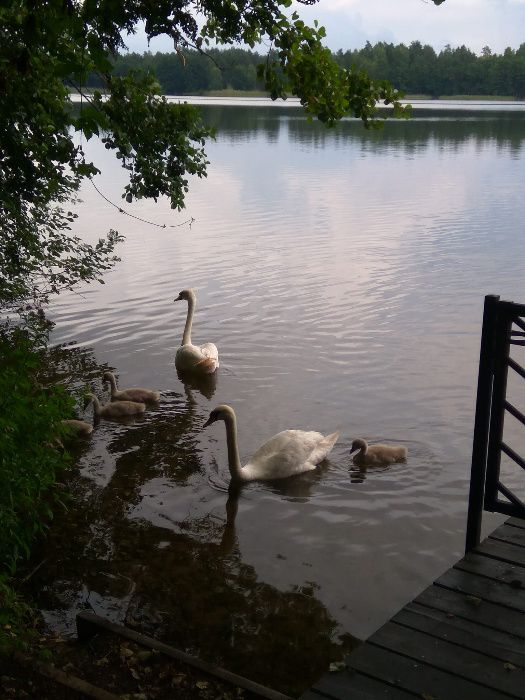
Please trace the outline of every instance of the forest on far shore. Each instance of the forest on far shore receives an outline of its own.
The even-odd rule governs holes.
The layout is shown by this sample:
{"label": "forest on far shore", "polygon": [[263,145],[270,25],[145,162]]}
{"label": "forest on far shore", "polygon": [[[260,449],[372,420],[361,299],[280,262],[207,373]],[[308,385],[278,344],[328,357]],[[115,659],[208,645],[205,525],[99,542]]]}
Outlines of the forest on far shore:
{"label": "forest on far shore", "polygon": [[[396,88],[410,95],[424,95],[434,98],[453,95],[504,96],[525,99],[525,42],[516,50],[508,47],[501,55],[493,54],[489,47],[485,47],[479,56],[464,46],[453,48],[447,46],[438,53],[431,46],[415,41],[408,46],[401,44],[396,45],[380,42],[372,46],[369,42],[360,50],[337,51],[333,56],[342,67],[364,69],[372,78],[386,79]],[[119,55],[115,60],[114,75],[125,75],[131,70],[147,71],[155,75],[164,93],[170,95],[199,94],[224,90],[263,91],[264,87],[257,77],[257,65],[266,61],[266,55],[244,49],[230,48],[225,50],[209,49],[205,54],[190,50],[180,53],[131,53]],[[100,84],[96,75],[91,75],[87,86],[98,88]]]}

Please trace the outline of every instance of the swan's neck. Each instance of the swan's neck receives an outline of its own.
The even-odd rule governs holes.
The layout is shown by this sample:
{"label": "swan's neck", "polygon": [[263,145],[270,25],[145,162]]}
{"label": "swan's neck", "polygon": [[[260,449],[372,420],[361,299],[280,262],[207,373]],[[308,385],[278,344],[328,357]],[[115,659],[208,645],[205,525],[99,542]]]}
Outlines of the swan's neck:
{"label": "swan's neck", "polygon": [[238,480],[242,479],[242,469],[239,456],[237,440],[237,428],[235,415],[229,415],[224,418],[225,421],[227,438],[228,460],[229,468],[232,479]]}
{"label": "swan's neck", "polygon": [[191,344],[191,334],[192,324],[196,301],[194,296],[191,295],[188,300],[188,309],[184,331],[182,341],[182,345]]}
{"label": "swan's neck", "polygon": [[100,413],[100,407],[101,409],[100,403],[97,397],[93,395],[92,398],[92,400],[94,408],[94,412],[97,417]]}
{"label": "swan's neck", "polygon": [[115,378],[112,374],[108,374],[108,379],[110,383],[111,389],[111,394],[113,395],[117,390],[117,386]]}

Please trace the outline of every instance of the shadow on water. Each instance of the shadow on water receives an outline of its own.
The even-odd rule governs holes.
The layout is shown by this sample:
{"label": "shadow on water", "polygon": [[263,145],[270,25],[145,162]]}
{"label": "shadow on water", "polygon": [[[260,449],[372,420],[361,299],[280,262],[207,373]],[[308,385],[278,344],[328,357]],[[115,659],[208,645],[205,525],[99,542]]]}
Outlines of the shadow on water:
{"label": "shadow on water", "polygon": [[[202,417],[196,404],[177,392],[164,392],[161,407],[149,409],[142,420],[127,426],[101,420],[91,439],[74,449],[77,465],[68,476],[68,487],[73,495],[66,512],[58,513],[47,536],[27,568],[31,571],[42,562],[30,577],[27,586],[50,626],[67,634],[74,631],[74,614],[82,609],[89,609],[118,622],[139,627],[144,632],[264,684],[298,695],[356,643],[350,635],[341,633],[341,628],[317,597],[314,582],[281,590],[260,580],[254,567],[244,563],[237,536],[243,527],[237,516],[244,489],[212,490],[213,506],[202,497],[204,487],[209,490],[198,439]],[[62,381],[81,386],[84,378],[103,376],[87,349],[70,347],[53,350],[63,363],[70,357],[69,371],[62,365]],[[269,491],[288,499],[307,500],[312,485],[319,476],[305,475],[299,479],[268,485]],[[148,485],[155,484],[153,502],[162,505],[165,496],[175,512],[148,517]],[[186,506],[193,498],[200,501],[194,512]],[[182,499],[184,503],[180,512],[177,505]]]}

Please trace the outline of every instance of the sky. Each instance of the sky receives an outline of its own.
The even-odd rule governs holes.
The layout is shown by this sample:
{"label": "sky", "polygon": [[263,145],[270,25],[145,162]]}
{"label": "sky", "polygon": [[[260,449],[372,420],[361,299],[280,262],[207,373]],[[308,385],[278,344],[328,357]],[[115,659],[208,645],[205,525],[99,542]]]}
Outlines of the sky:
{"label": "sky", "polygon": [[[447,0],[438,7],[430,0],[320,0],[315,6],[295,5],[302,18],[310,24],[316,18],[327,30],[326,44],[332,51],[362,48],[367,41],[374,44],[380,41],[409,44],[416,40],[429,44],[438,52],[448,44],[453,47],[464,45],[479,54],[484,46],[489,46],[494,53],[502,53],[507,46],[517,49],[525,40],[525,0]],[[149,49],[143,32],[138,31],[136,35],[128,38],[127,43],[129,50],[141,53]],[[149,51],[172,51],[173,47],[167,37],[159,37],[150,44]]]}

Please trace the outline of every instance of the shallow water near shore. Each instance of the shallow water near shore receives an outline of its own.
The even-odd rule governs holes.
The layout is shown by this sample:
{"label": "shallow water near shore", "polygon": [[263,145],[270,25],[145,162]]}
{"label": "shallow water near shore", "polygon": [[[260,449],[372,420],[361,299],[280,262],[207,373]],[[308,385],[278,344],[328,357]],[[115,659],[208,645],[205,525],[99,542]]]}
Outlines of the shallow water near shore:
{"label": "shallow water near shore", "polygon": [[[78,467],[72,479],[79,501],[64,517],[59,515],[39,556],[46,561],[31,578],[47,621],[59,630],[73,632],[74,611],[87,607],[121,622],[140,625],[146,632],[272,687],[298,694],[359,638],[365,638],[462,555],[463,550],[483,296],[491,292],[522,303],[525,299],[523,215],[525,114],[493,111],[416,114],[411,121],[387,123],[383,132],[371,134],[351,119],[330,130],[307,122],[299,110],[257,107],[206,106],[203,113],[217,128],[217,140],[208,144],[209,178],[191,183],[186,212],[174,213],[165,202],[127,204],[125,210],[164,229],[121,215],[87,183],[81,193],[76,230],[90,241],[114,227],[126,236],[121,263],[99,284],[59,297],[50,309],[56,356],[68,355],[63,378],[74,388],[90,382],[100,397],[108,397],[101,381],[104,369],[115,369],[121,387],[140,385],[161,390],[161,401],[132,423],[99,422],[91,439],[75,449]],[[342,434],[328,460],[315,471],[280,483],[253,483],[230,495],[224,425],[201,429],[211,409],[219,403],[230,403],[237,411],[240,454],[244,462],[270,435],[290,427]],[[218,344],[221,367],[209,381],[186,383],[175,372],[174,355],[182,336],[186,305],[172,300],[187,286],[198,293],[192,340]],[[407,463],[363,470],[354,466],[348,452],[355,437],[407,445]],[[103,173],[96,186],[119,207],[124,175],[99,142],[87,146]],[[524,389],[513,383],[514,404],[525,410]],[[509,442],[524,445],[518,427],[508,424]],[[523,486],[509,465],[505,465],[511,485]],[[499,520],[486,516],[486,531]]]}

